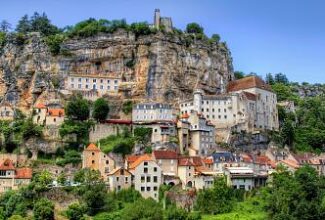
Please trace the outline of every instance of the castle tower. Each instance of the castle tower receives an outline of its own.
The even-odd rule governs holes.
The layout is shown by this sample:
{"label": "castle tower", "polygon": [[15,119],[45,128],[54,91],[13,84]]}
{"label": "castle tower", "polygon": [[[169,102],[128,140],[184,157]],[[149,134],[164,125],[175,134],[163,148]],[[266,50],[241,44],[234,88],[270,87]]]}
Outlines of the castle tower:
{"label": "castle tower", "polygon": [[155,9],[154,16],[154,26],[157,28],[159,28],[160,24],[160,9]]}
{"label": "castle tower", "polygon": [[193,101],[194,111],[197,111],[197,113],[202,113],[202,101],[203,91],[200,89],[196,89],[194,92],[194,96]]}

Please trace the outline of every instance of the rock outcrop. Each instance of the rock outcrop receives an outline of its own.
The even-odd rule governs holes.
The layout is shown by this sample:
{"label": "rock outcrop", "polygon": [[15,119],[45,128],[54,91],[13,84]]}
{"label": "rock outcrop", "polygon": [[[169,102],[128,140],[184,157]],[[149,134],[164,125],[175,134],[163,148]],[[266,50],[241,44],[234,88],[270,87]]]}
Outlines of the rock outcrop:
{"label": "rock outcrop", "polygon": [[13,39],[9,39],[0,56],[0,98],[4,101],[9,101],[24,112],[28,111],[37,100],[44,100],[60,98],[57,91],[64,88],[64,78],[70,74],[118,74],[122,80],[119,90],[118,99],[126,98],[135,100],[160,101],[174,103],[178,100],[190,97],[194,88],[201,88],[208,94],[219,93],[233,77],[232,59],[229,51],[223,43],[216,44],[194,39],[190,43],[187,38],[183,36],[159,33],[151,35],[136,37],[133,33],[119,30],[112,34],[103,34],[93,37],[68,40],[61,44],[61,55],[53,56],[41,36],[37,33],[32,33],[26,38],[24,43],[18,43]]}

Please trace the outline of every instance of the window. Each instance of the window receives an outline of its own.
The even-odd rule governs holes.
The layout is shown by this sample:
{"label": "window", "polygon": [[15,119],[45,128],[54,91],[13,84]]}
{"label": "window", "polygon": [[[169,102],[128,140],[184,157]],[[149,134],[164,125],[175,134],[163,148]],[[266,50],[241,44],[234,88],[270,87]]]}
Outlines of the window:
{"label": "window", "polygon": [[100,89],[103,90],[103,85],[100,85]]}
{"label": "window", "polygon": [[93,79],[93,82],[96,83],[96,79]]}
{"label": "window", "polygon": [[125,183],[128,183],[128,177],[125,177]]}
{"label": "window", "polygon": [[146,168],[148,167],[144,168],[144,173],[148,173],[148,168]]}
{"label": "window", "polygon": [[56,118],[54,118],[53,121],[56,122]]}
{"label": "window", "polygon": [[118,84],[118,80],[114,80],[114,84]]}
{"label": "window", "polygon": [[106,164],[109,164],[109,160],[106,160]]}
{"label": "window", "polygon": [[141,190],[142,192],[145,191],[145,187],[141,187]]}
{"label": "window", "polygon": [[225,114],[226,113],[226,109],[224,109]]}
{"label": "window", "polygon": [[144,166],[147,166],[148,164],[148,162],[144,162]]}
{"label": "window", "polygon": [[144,183],[145,181],[145,177],[143,176],[141,176],[141,182]]}
{"label": "window", "polygon": [[157,185],[156,187],[155,185],[153,188],[154,191],[157,191],[158,189]]}
{"label": "window", "polygon": [[74,84],[71,84],[71,88],[74,88]]}
{"label": "window", "polygon": [[221,109],[219,107],[218,112],[221,112]]}
{"label": "window", "polygon": [[103,79],[101,79],[100,82],[103,83]]}
{"label": "window", "polygon": [[218,118],[221,119],[221,115],[218,115]]}
{"label": "window", "polygon": [[110,90],[110,86],[107,86],[107,90]]}
{"label": "window", "polygon": [[83,80],[80,78],[77,80],[80,82]]}
{"label": "window", "polygon": [[92,164],[95,164],[95,162],[96,161],[92,160]]}
{"label": "window", "polygon": [[116,181],[119,181],[119,177],[116,177]]}
{"label": "window", "polygon": [[89,85],[86,85],[85,88],[88,89],[89,87]]}
{"label": "window", "polygon": [[224,119],[227,119],[227,115],[224,115]]}
{"label": "window", "polygon": [[110,82],[110,80],[107,80],[108,85]]}
{"label": "window", "polygon": [[95,154],[93,151],[92,153],[93,157]]}
{"label": "window", "polygon": [[150,192],[151,188],[149,187],[147,187],[147,191]]}
{"label": "window", "polygon": [[89,80],[90,79],[86,78],[86,82],[89,82]]}
{"label": "window", "polygon": [[158,177],[156,176],[153,177],[153,182],[157,183],[158,181]]}
{"label": "window", "polygon": [[157,172],[157,167],[155,167],[153,168],[154,172]]}
{"label": "window", "polygon": [[146,181],[148,184],[151,180],[150,176],[147,176]]}

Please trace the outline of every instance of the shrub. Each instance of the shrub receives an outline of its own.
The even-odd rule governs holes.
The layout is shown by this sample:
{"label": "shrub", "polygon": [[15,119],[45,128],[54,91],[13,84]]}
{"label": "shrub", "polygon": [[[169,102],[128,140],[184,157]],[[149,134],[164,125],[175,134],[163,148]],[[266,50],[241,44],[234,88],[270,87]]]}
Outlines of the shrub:
{"label": "shrub", "polygon": [[45,198],[41,198],[38,202],[36,202],[33,210],[34,214],[34,216],[35,220],[54,220],[54,204],[49,200]]}
{"label": "shrub", "polygon": [[199,24],[195,23],[191,23],[187,24],[186,28],[186,32],[188,33],[199,34],[204,34],[204,31],[203,26],[202,28]]}
{"label": "shrub", "polygon": [[88,119],[90,110],[89,109],[89,105],[88,101],[81,96],[82,95],[78,95],[73,97],[72,98],[68,103],[65,108],[65,111],[68,118],[75,120],[83,121]]}
{"label": "shrub", "polygon": [[84,215],[86,210],[85,206],[78,203],[74,203],[70,205],[69,206],[67,210],[66,209],[66,214],[69,220],[78,220],[82,219],[83,215]]}
{"label": "shrub", "polygon": [[139,22],[137,23],[132,23],[130,27],[130,30],[134,33],[136,37],[138,37],[142,35],[148,35],[152,33],[155,33],[155,31],[149,27],[148,23],[146,22]]}
{"label": "shrub", "polygon": [[133,102],[129,100],[127,102],[126,100],[123,104],[122,109],[123,113],[127,115],[128,114],[132,112],[133,106]]}
{"label": "shrub", "polygon": [[49,48],[50,52],[54,55],[58,55],[60,52],[61,47],[60,46],[63,41],[64,41],[65,37],[63,34],[58,34],[54,35],[51,35],[45,38],[45,41],[47,45]]}

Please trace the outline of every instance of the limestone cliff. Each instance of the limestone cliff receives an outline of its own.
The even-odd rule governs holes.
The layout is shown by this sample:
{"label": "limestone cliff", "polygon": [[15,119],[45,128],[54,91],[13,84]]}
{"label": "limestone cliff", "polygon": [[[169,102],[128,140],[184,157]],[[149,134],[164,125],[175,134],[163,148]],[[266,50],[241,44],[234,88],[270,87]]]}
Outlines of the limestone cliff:
{"label": "limestone cliff", "polygon": [[133,33],[120,30],[112,34],[105,34],[83,39],[70,39],[61,44],[61,54],[53,56],[39,34],[33,33],[26,37],[23,43],[18,43],[13,39],[9,39],[0,56],[0,96],[3,101],[9,101],[25,112],[39,99],[47,100],[51,98],[56,99],[61,98],[56,92],[64,88],[64,79],[69,74],[118,74],[122,80],[117,99],[127,98],[136,100],[163,101],[174,103],[178,100],[190,97],[194,88],[201,88],[210,94],[219,93],[233,77],[232,59],[229,51],[224,44],[211,44],[205,41],[197,40],[190,42],[183,36],[159,33],[152,35],[136,37]]}

